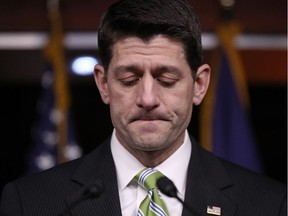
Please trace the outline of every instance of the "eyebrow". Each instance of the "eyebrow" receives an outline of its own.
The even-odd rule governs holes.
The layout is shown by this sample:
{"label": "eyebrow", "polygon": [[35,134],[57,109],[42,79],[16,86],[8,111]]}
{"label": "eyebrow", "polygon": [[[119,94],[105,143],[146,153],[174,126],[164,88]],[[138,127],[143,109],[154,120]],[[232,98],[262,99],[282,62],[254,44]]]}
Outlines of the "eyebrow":
{"label": "eyebrow", "polygon": [[[159,65],[153,68],[152,69],[152,73],[158,75],[156,74],[161,74],[165,72],[173,73],[174,74],[181,75],[182,73],[180,69],[174,66],[170,65]],[[114,68],[113,72],[116,74],[120,74],[128,71],[137,74],[141,74],[143,71],[139,66],[135,65],[121,65]]]}
{"label": "eyebrow", "polygon": [[174,73],[172,74],[180,75],[182,74],[181,70],[177,67],[170,65],[161,65],[157,66],[157,67],[153,69],[153,73],[157,74],[161,74],[165,72]]}
{"label": "eyebrow", "polygon": [[116,66],[118,67],[114,68],[113,72],[116,74],[120,74],[128,71],[131,72],[138,74],[141,73],[142,70],[141,70],[139,66],[135,65],[119,65],[121,66]]}

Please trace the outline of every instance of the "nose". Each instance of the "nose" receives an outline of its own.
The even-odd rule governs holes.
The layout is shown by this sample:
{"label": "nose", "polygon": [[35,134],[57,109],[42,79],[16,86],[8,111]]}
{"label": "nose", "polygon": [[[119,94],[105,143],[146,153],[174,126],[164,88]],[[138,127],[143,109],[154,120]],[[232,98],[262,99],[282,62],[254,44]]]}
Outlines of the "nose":
{"label": "nose", "polygon": [[159,96],[159,92],[157,88],[157,84],[154,82],[154,78],[152,77],[142,77],[138,90],[137,95],[137,101],[136,99],[137,106],[148,111],[152,110],[159,106],[159,101],[160,103]]}

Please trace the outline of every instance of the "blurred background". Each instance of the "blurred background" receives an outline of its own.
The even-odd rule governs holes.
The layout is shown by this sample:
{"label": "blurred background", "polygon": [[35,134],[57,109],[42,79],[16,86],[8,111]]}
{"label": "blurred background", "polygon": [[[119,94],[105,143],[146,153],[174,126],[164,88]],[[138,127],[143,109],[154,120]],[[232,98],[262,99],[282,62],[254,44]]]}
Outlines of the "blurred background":
{"label": "blurred background", "polygon": [[[42,79],[46,71],[55,65],[54,61],[49,61],[43,50],[53,31],[56,23],[52,24],[47,12],[50,7],[45,0],[0,0],[0,120],[1,130],[0,191],[5,183],[31,172],[31,165],[35,151],[41,151],[37,136],[41,123],[41,118],[44,114],[39,107],[39,102],[45,100]],[[283,0],[272,1],[266,0],[238,0],[225,17],[237,21],[241,31],[235,41],[235,48],[238,52],[242,60],[250,99],[249,117],[256,147],[263,166],[263,174],[286,183],[287,179],[287,42],[286,38],[287,26],[287,2]],[[61,13],[62,18],[55,21],[63,24],[55,31],[61,31],[64,39],[62,60],[67,87],[66,92],[71,100],[68,104],[70,117],[73,121],[73,143],[79,147],[71,153],[76,157],[80,155],[80,148],[83,155],[87,154],[106,138],[112,131],[109,114],[109,108],[102,103],[95,85],[93,75],[79,75],[74,72],[87,72],[87,69],[71,69],[75,59],[82,56],[95,57],[91,65],[97,61],[97,28],[101,14],[114,0],[62,0],[57,7]],[[189,0],[198,13],[202,25],[205,62],[209,63],[213,62],[213,54],[219,42],[217,38],[216,30],[223,21],[223,10],[217,0]],[[200,119],[198,114],[201,110],[201,106],[196,108],[189,130],[198,140],[200,136]],[[44,160],[42,167],[49,166],[49,161]],[[54,149],[48,153],[53,156]],[[88,72],[94,69],[90,66]],[[51,5],[56,3],[52,0]]]}

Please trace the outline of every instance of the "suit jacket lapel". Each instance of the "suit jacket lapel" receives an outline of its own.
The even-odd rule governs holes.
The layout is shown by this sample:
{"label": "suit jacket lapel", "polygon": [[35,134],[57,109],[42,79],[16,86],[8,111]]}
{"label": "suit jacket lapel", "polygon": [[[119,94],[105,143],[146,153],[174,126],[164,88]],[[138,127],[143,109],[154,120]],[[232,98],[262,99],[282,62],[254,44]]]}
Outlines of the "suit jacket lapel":
{"label": "suit jacket lapel", "polygon": [[[90,154],[86,156],[84,160],[76,170],[70,180],[79,185],[77,190],[71,194],[66,198],[68,206],[74,205],[71,209],[70,212],[71,215],[84,216],[92,216],[90,215],[100,216],[105,215],[110,216],[121,216],[121,209],[120,204],[115,166],[113,160],[110,148],[110,139],[109,139]],[[72,203],[76,202],[83,197],[83,192],[85,188],[90,186],[94,182],[101,182],[104,186],[104,192],[97,198],[92,198],[84,200],[75,205]]]}
{"label": "suit jacket lapel", "polygon": [[[189,164],[187,180],[185,198],[185,202],[197,213],[193,215],[214,215],[212,214],[207,214],[207,210],[208,206],[215,207],[219,207],[221,210],[221,215],[224,216],[234,216],[237,206],[235,202],[230,198],[225,195],[225,191],[233,188],[233,183],[226,172],[223,166],[218,159],[209,152],[203,149],[196,141],[192,139],[192,153],[191,158]],[[183,209],[182,216],[188,216],[192,214],[186,209]]]}

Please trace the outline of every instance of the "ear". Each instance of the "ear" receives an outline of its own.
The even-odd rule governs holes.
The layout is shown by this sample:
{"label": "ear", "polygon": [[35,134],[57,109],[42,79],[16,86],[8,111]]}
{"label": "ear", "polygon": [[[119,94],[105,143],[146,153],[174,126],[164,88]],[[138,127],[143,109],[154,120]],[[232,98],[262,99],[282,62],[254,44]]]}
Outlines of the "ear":
{"label": "ear", "polygon": [[194,85],[194,91],[193,102],[195,105],[199,105],[203,99],[207,91],[209,85],[210,79],[211,70],[208,64],[202,64],[198,69],[196,73]]}
{"label": "ear", "polygon": [[98,64],[94,66],[94,78],[98,89],[101,96],[102,100],[105,104],[109,104],[110,100],[109,96],[109,92],[107,82],[107,78],[105,72],[105,71],[102,65]]}

